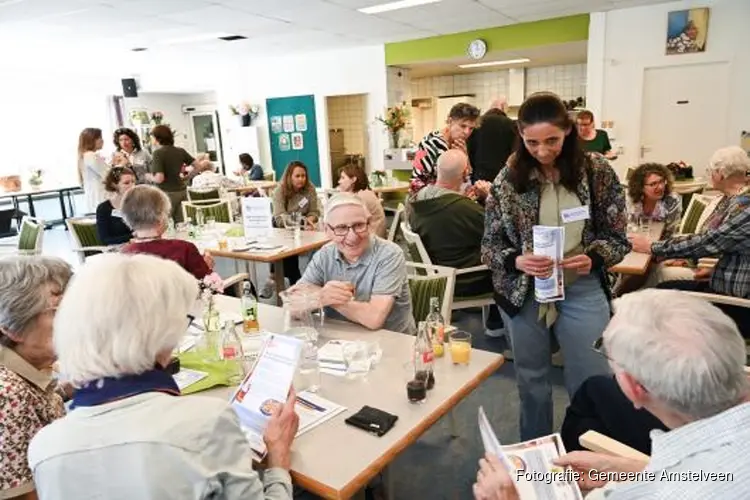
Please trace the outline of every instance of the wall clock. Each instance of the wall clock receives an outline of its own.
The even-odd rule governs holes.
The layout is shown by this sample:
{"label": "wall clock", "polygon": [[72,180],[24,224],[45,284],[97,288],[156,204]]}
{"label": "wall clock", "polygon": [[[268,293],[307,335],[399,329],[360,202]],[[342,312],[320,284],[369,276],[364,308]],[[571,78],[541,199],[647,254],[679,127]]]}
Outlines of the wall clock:
{"label": "wall clock", "polygon": [[476,39],[471,41],[469,45],[467,50],[469,57],[476,60],[481,59],[486,55],[487,51],[487,45],[485,41],[480,39]]}

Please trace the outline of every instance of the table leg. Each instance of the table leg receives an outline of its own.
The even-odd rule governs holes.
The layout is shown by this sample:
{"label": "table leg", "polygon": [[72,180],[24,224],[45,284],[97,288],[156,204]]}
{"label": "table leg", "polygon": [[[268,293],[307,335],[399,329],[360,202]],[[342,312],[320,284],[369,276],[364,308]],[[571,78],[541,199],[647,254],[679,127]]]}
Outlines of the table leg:
{"label": "table leg", "polygon": [[29,214],[30,216],[35,218],[36,217],[35,208],[33,202],[33,196],[29,194],[28,196],[27,194],[27,199],[29,210]]}
{"label": "table leg", "polygon": [[14,207],[15,212],[15,216],[17,223],[18,228],[20,228],[22,218],[19,204],[18,199],[15,195],[11,197],[13,207]]}
{"label": "table leg", "polygon": [[277,297],[276,299],[278,307],[282,305],[280,294],[284,289],[284,264],[282,259],[274,263],[274,279],[276,290]]}
{"label": "table leg", "polygon": [[68,218],[65,203],[64,195],[63,191],[59,191],[59,199],[62,217],[63,225],[66,226],[65,222]]}

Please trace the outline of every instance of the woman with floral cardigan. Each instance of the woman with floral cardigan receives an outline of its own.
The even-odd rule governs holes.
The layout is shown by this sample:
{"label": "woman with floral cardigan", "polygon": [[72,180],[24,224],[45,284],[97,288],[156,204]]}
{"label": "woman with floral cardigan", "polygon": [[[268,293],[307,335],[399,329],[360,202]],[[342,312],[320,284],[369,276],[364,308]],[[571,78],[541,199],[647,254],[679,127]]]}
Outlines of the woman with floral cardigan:
{"label": "woman with floral cardigan", "polygon": [[[613,169],[604,157],[584,153],[579,144],[576,129],[559,97],[549,93],[539,93],[529,97],[519,109],[518,122],[521,139],[514,153],[493,184],[486,206],[485,231],[482,247],[482,260],[492,271],[496,298],[510,335],[521,402],[521,439],[526,440],[548,434],[553,430],[551,388],[549,377],[551,365],[551,335],[555,335],[564,353],[566,389],[571,397],[582,382],[591,375],[609,373],[607,360],[589,348],[601,334],[610,319],[609,292],[605,276],[606,269],[621,261],[631,248],[626,236],[627,218],[624,192]],[[532,254],[534,225],[565,227],[564,258],[559,262]],[[534,278],[548,278],[554,266],[559,266],[564,276],[565,292],[564,300],[540,305],[534,298]]]}

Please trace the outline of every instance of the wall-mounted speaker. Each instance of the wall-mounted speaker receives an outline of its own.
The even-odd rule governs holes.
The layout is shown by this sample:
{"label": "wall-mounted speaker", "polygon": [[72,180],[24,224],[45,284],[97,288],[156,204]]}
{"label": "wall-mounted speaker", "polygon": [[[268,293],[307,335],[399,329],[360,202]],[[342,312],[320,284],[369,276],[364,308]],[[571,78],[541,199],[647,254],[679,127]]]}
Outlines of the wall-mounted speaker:
{"label": "wall-mounted speaker", "polygon": [[127,98],[133,98],[138,97],[136,81],[134,78],[126,78],[121,80],[123,91],[123,96]]}

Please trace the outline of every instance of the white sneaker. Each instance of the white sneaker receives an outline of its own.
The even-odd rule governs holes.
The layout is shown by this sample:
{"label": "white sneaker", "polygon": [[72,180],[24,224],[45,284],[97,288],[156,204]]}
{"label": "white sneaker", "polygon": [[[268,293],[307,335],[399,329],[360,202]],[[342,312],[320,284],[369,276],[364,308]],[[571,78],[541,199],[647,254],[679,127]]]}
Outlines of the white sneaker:
{"label": "white sneaker", "polygon": [[504,327],[502,328],[493,330],[485,328],[484,332],[485,336],[492,338],[498,338],[502,337],[506,335],[506,328]]}

